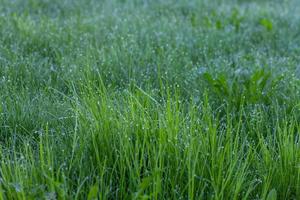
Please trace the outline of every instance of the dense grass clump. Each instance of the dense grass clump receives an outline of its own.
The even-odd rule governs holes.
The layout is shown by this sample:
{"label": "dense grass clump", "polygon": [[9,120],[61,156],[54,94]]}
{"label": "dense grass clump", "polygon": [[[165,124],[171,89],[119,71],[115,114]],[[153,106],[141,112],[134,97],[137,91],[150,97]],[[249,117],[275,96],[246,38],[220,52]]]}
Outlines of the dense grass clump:
{"label": "dense grass clump", "polygon": [[296,0],[277,1],[261,0],[140,0],[81,0],[0,0],[0,199],[209,199],[221,200],[244,199],[300,199],[300,193],[300,31],[300,3]]}

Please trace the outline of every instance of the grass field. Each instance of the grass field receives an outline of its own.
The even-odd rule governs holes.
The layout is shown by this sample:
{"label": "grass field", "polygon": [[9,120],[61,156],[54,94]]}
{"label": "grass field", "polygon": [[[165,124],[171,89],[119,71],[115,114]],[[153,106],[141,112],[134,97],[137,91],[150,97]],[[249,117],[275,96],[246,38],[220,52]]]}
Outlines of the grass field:
{"label": "grass field", "polygon": [[203,199],[226,200],[257,199],[269,200],[300,199],[300,1],[294,0],[93,0],[0,0],[0,199],[89,199]]}

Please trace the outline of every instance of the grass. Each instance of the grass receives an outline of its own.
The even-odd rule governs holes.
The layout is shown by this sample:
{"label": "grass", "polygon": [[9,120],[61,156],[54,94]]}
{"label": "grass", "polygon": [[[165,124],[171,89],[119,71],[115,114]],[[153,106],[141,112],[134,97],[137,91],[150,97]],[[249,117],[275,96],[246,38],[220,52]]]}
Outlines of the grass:
{"label": "grass", "polygon": [[120,0],[103,1],[89,0],[85,1],[57,0],[0,0],[0,199],[216,199],[263,199],[267,200],[286,199],[298,199],[300,195],[300,148],[299,144],[300,124],[300,23],[300,3],[296,0],[275,1],[261,0],[211,0],[156,0],[152,1]]}

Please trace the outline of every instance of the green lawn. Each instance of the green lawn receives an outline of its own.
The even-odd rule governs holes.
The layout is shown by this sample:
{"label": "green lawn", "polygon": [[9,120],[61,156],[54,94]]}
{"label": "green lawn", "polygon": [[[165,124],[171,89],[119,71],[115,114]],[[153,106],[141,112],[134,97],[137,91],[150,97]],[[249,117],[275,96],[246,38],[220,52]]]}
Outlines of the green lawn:
{"label": "green lawn", "polygon": [[257,199],[268,200],[300,199],[300,0],[0,0],[0,200],[21,199],[137,199],[203,199],[224,200]]}

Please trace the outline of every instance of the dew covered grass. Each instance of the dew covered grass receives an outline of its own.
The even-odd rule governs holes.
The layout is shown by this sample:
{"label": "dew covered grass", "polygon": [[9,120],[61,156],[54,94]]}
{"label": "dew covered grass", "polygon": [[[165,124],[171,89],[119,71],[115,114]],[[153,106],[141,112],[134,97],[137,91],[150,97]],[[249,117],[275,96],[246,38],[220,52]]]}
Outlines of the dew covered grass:
{"label": "dew covered grass", "polygon": [[13,199],[197,199],[227,200],[254,199],[270,200],[300,199],[300,2],[295,0],[95,0],[0,0],[0,200]]}

